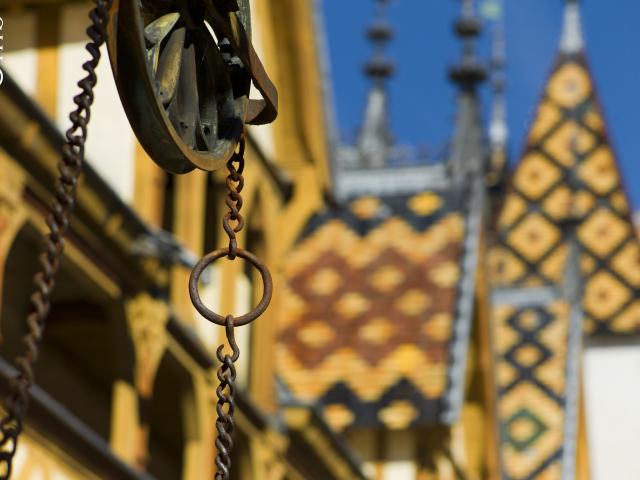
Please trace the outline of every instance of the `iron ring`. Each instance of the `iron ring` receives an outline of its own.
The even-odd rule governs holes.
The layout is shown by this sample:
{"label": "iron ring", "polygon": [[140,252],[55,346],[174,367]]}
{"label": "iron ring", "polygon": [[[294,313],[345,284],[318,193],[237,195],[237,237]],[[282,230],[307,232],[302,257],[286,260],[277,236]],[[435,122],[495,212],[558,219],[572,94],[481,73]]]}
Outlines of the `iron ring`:
{"label": "iron ring", "polygon": [[[220,315],[206,307],[202,301],[198,289],[198,283],[204,269],[215,261],[228,255],[230,251],[226,248],[213,251],[200,260],[192,270],[189,281],[189,292],[193,305],[200,314],[209,321],[221,326],[226,326],[226,316]],[[273,284],[271,275],[267,267],[252,253],[243,249],[237,249],[237,256],[247,261],[260,272],[263,283],[263,294],[261,300],[255,308],[248,313],[238,317],[234,317],[234,326],[242,326],[250,323],[257,319],[267,308],[271,300],[273,289]]]}

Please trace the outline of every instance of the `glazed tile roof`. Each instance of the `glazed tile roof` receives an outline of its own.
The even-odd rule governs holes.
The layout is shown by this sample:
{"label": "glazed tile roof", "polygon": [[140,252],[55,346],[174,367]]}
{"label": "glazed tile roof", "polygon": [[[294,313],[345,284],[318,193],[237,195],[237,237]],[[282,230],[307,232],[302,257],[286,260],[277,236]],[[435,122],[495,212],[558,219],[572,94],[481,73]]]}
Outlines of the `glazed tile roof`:
{"label": "glazed tile roof", "polygon": [[[629,207],[584,53],[579,51],[562,52],[549,78],[532,126],[523,156],[513,175],[498,222],[497,242],[490,254],[493,301],[492,319],[498,389],[498,412],[501,435],[501,455],[504,478],[509,480],[574,478],[578,399],[580,390],[580,348],[583,331],[595,335],[619,335],[636,334],[640,331],[640,244],[632,226]],[[575,275],[567,281],[567,274],[573,267]]]}
{"label": "glazed tile roof", "polygon": [[583,306],[585,311],[584,329],[591,334],[632,334],[640,331],[640,245],[631,221],[629,204],[622,186],[620,174],[605,129],[604,123],[584,55],[564,56],[552,73],[530,133],[525,153],[513,177],[498,224],[500,243],[492,252],[493,279],[497,286],[539,286],[556,284],[563,274],[567,250],[563,226],[571,209],[582,218],[577,232],[582,251],[581,265],[586,284]]}
{"label": "glazed tile roof", "polygon": [[[353,199],[345,206],[325,211],[312,219],[285,267],[286,284],[277,355],[279,376],[298,400],[320,403],[330,423],[338,430],[353,426],[383,426],[397,429],[439,421],[447,407],[447,396],[462,383],[452,378],[456,341],[466,350],[465,330],[455,328],[463,297],[460,292],[466,245],[470,232],[468,220],[471,194],[466,190],[458,190],[455,195],[431,192],[383,197],[366,196]],[[472,291],[466,300],[472,301]]]}
{"label": "glazed tile roof", "polygon": [[[575,408],[573,385],[568,385],[569,379],[567,374],[568,357],[573,350],[569,347],[571,305],[559,297],[550,302],[541,304],[534,301],[526,305],[499,305],[494,311],[494,324],[498,361],[496,373],[498,385],[498,401],[497,410],[501,425],[501,455],[506,479],[562,479],[561,470],[572,462],[573,440],[565,436],[568,408]],[[578,376],[578,369],[574,368],[572,373]]]}

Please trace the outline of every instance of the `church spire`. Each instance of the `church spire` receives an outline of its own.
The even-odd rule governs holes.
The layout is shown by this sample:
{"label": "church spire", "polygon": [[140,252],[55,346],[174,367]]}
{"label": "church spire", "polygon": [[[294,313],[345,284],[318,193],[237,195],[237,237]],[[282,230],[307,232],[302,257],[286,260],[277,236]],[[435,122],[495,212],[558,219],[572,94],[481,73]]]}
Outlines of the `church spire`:
{"label": "church spire", "polygon": [[448,163],[451,175],[455,179],[463,177],[470,173],[479,173],[484,166],[483,128],[481,121],[479,104],[476,93],[476,88],[486,77],[486,71],[476,58],[475,45],[477,37],[481,30],[481,24],[476,16],[473,0],[461,0],[461,16],[455,24],[455,30],[463,45],[463,52],[459,64],[450,69],[450,78],[459,88],[455,131],[450,158]]}
{"label": "church spire", "polygon": [[574,54],[583,50],[584,46],[584,39],[582,31],[581,16],[579,0],[565,0],[564,20],[561,41],[561,52],[567,54]]}
{"label": "church spire", "polygon": [[362,128],[359,135],[357,144],[360,158],[358,167],[363,168],[382,168],[387,164],[393,141],[389,126],[388,111],[387,80],[394,74],[394,64],[384,54],[385,47],[393,37],[393,31],[385,17],[385,7],[389,0],[377,0],[377,18],[367,32],[367,36],[374,46],[374,52],[372,57],[366,64],[364,69],[365,73],[372,81],[372,86],[368,96]]}
{"label": "church spire", "polygon": [[497,0],[494,5],[495,11],[489,12],[493,20],[492,43],[491,76],[492,98],[491,116],[489,128],[490,156],[490,163],[488,181],[491,186],[499,185],[504,178],[507,162],[508,127],[507,123],[506,84],[505,66],[506,62],[506,41],[504,17],[504,0]]}
{"label": "church spire", "polygon": [[462,40],[463,48],[463,52],[461,60],[459,64],[450,70],[450,78],[455,83],[463,90],[474,90],[477,85],[486,78],[485,68],[477,61],[475,50],[476,40],[482,29],[481,24],[475,13],[475,9],[473,0],[461,0],[461,15],[455,24],[455,30],[458,37]]}

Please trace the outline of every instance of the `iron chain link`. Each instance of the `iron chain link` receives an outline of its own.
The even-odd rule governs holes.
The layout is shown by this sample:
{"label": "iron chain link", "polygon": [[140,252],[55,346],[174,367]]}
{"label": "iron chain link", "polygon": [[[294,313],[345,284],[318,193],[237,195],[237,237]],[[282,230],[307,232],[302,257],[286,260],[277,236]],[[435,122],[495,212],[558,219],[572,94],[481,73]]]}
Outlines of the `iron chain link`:
{"label": "iron chain link", "polygon": [[25,415],[29,402],[29,392],[35,380],[34,365],[38,358],[47,318],[50,308],[50,297],[55,285],[55,277],[59,268],[64,248],[64,238],[68,230],[71,216],[75,205],[77,184],[83,167],[88,124],[90,120],[90,109],[94,99],[94,88],[97,82],[95,70],[101,58],[100,48],[106,40],[106,28],[111,0],[95,0],[95,6],[88,15],[92,23],[86,31],[90,40],[86,45],[86,49],[92,58],[81,66],[88,74],[78,82],[81,92],[73,98],[76,108],[70,115],[71,126],[67,131],[62,157],[58,165],[59,175],[55,185],[55,194],[51,207],[51,211],[46,221],[49,230],[44,251],[40,257],[41,270],[34,277],[36,288],[30,299],[31,309],[26,321],[28,332],[23,338],[24,353],[16,359],[18,375],[10,381],[10,392],[5,404],[5,415],[0,421],[0,479],[5,480],[11,477],[12,465],[18,443],[18,438],[23,429]]}
{"label": "iron chain link", "polygon": [[235,340],[233,316],[229,315],[226,319],[225,332],[232,354],[223,354],[224,346],[220,345],[217,350],[216,354],[220,364],[217,374],[219,384],[216,390],[218,399],[216,410],[218,417],[216,423],[217,436],[215,444],[217,449],[217,455],[215,461],[217,469],[215,480],[229,480],[231,465],[231,453],[233,446],[234,418],[235,402],[235,385],[236,375],[235,362],[239,359],[240,352]]}
{"label": "iron chain link", "polygon": [[244,186],[244,179],[242,175],[244,168],[245,139],[243,134],[240,139],[238,152],[234,153],[227,163],[227,168],[229,173],[226,179],[226,185],[228,192],[225,202],[230,211],[223,216],[223,227],[229,238],[229,247],[228,258],[232,260],[236,258],[237,254],[237,235],[244,227],[244,218],[240,212],[243,205],[243,200],[240,194]]}
{"label": "iron chain link", "polygon": [[[235,340],[234,329],[236,325],[241,326],[252,322],[262,314],[270,302],[272,293],[272,279],[267,267],[253,254],[237,247],[237,234],[243,229],[245,222],[240,212],[243,204],[241,193],[244,186],[243,172],[244,168],[245,139],[243,133],[239,140],[238,151],[234,153],[227,163],[228,175],[226,179],[226,185],[228,192],[225,202],[229,210],[223,217],[223,227],[229,238],[229,248],[213,251],[201,259],[192,271],[189,283],[190,296],[196,310],[205,318],[211,322],[225,327],[226,338],[232,354],[223,354],[224,345],[220,345],[217,350],[217,358],[220,363],[217,373],[218,385],[216,390],[217,400],[216,410],[217,414],[216,427],[217,435],[215,443],[217,451],[215,462],[216,466],[215,480],[229,480],[232,462],[231,457],[233,446],[236,371],[235,364],[241,353]],[[203,303],[198,292],[198,282],[205,268],[224,255],[232,261],[237,257],[246,260],[259,271],[262,277],[264,290],[262,299],[256,307],[248,313],[236,318],[230,314],[224,317],[207,308]]]}
{"label": "iron chain link", "polygon": [[[224,346],[220,345],[217,350],[217,358],[220,364],[217,374],[219,384],[216,390],[218,400],[216,408],[217,416],[216,424],[217,436],[215,444],[217,451],[215,462],[217,470],[215,476],[215,480],[229,480],[231,467],[231,454],[233,446],[234,416],[235,405],[234,401],[236,372],[235,363],[239,359],[240,352],[235,340],[234,329],[234,316],[227,315],[225,321],[225,331],[228,344],[232,351],[231,355],[223,354]],[[244,168],[245,138],[243,133],[239,141],[238,151],[234,153],[227,163],[228,175],[226,179],[226,185],[228,192],[225,203],[230,210],[223,216],[223,227],[229,238],[228,258],[233,261],[238,254],[237,235],[244,227],[244,218],[240,213],[243,203],[241,192],[244,186],[243,172]]]}

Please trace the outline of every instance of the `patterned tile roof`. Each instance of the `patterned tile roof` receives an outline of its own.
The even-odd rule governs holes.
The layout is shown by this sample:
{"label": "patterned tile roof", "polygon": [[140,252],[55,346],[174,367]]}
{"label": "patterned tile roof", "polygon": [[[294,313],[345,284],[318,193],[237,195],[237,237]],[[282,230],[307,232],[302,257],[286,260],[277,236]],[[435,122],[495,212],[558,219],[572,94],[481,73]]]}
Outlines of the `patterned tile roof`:
{"label": "patterned tile roof", "polygon": [[467,191],[459,190],[456,195],[431,192],[408,195],[381,197],[366,196],[354,199],[345,206],[324,212],[313,218],[285,267],[286,282],[277,356],[279,376],[298,400],[320,403],[330,423],[339,430],[352,426],[384,426],[393,430],[438,421],[446,408],[445,398],[455,383],[451,376],[454,343],[466,343],[467,339],[457,334],[455,326],[461,300],[460,289],[466,246],[470,198]]}
{"label": "patterned tile roof", "polygon": [[[640,246],[631,221],[629,207],[584,53],[580,50],[562,52],[549,78],[531,129],[523,156],[512,177],[497,224],[497,241],[490,254],[493,301],[492,315],[498,389],[498,413],[501,430],[501,453],[504,478],[509,480],[574,478],[576,414],[580,387],[579,351],[583,331],[595,335],[633,335],[640,331]],[[567,274],[573,268],[576,274],[568,282]],[[575,238],[575,247],[570,247],[569,238]]]}
{"label": "patterned tile roof", "polygon": [[623,188],[613,152],[608,140],[601,111],[583,54],[564,56],[552,73],[529,135],[527,147],[513,178],[498,224],[500,242],[491,255],[493,281],[500,286],[535,286],[556,284],[563,275],[567,249],[564,225],[571,209],[582,218],[577,232],[582,249],[581,265],[586,284],[583,306],[585,311],[585,331],[594,334],[632,334],[640,331],[640,245],[631,221],[629,204]]}
{"label": "patterned tile roof", "polygon": [[565,468],[572,449],[565,434],[568,404],[573,402],[567,384],[568,345],[570,332],[570,305],[562,299],[555,299],[549,303],[513,306],[505,305],[498,306],[494,311],[495,338],[499,339],[496,352],[498,360],[497,365],[498,399],[497,411],[501,422],[501,453],[505,478],[512,479],[555,479],[564,478],[560,472]]}

